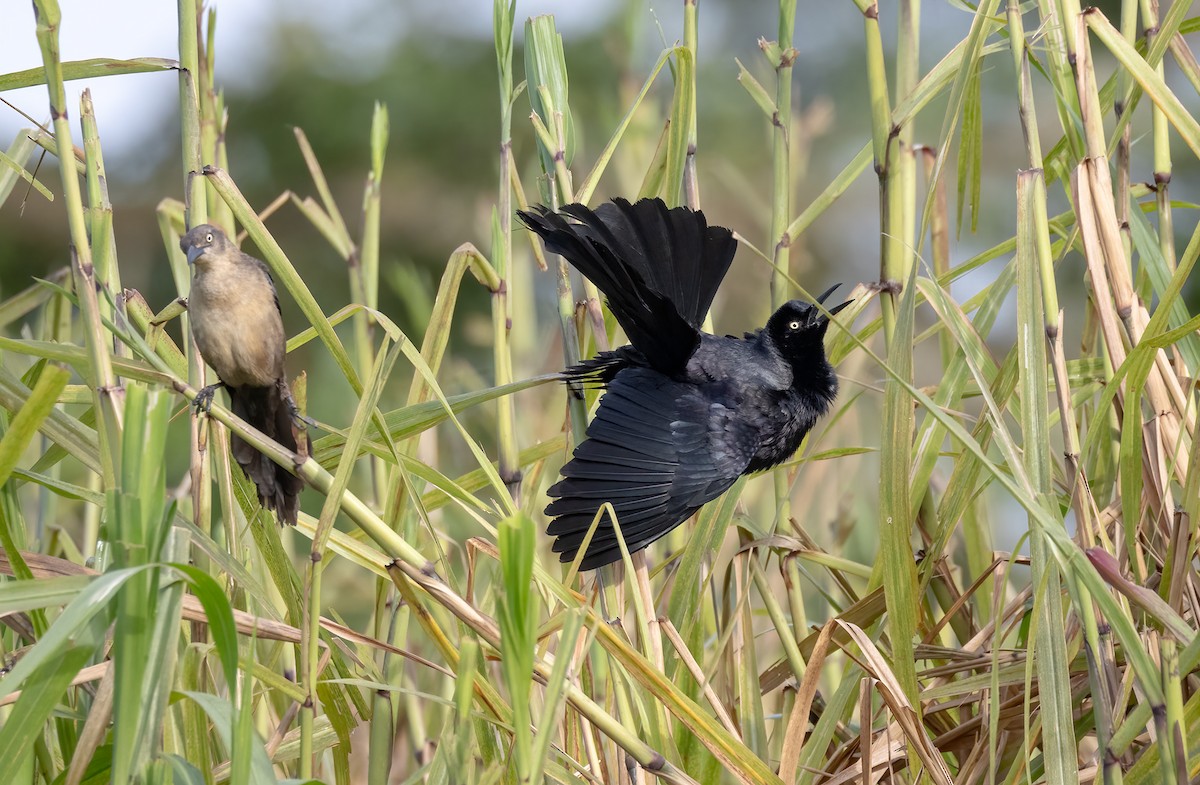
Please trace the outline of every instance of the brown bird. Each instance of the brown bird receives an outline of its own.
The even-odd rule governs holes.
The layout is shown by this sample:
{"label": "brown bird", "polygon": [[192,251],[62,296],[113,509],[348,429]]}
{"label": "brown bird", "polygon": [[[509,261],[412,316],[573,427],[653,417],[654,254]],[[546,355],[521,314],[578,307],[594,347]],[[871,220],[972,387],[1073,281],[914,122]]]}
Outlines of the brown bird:
{"label": "brown bird", "polygon": [[[194,271],[188,306],[194,338],[204,360],[216,371],[220,381],[201,390],[195,400],[196,410],[209,410],[216,389],[223,386],[228,392],[232,412],[287,449],[297,452],[297,432],[292,419],[300,417],[287,383],[284,366],[286,342],[277,293],[266,264],[240,250],[215,226],[205,224],[194,227],[181,238],[180,245]],[[248,478],[255,483],[260,503],[266,510],[275,510],[283,523],[296,525],[302,480],[268,458],[235,434],[231,435],[231,452]],[[305,433],[306,443],[311,452],[311,442]]]}

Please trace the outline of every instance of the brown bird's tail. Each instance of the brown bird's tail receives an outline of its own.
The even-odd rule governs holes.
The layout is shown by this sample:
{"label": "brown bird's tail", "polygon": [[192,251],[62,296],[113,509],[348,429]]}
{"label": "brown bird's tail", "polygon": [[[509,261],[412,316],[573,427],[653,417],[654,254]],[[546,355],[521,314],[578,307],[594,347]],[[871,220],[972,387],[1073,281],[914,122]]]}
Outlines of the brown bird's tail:
{"label": "brown bird's tail", "polygon": [[[297,524],[299,496],[303,486],[302,480],[274,462],[235,434],[231,434],[231,451],[236,461],[250,480],[256,485],[259,502],[265,509],[276,511],[281,521],[292,526]],[[289,450],[297,452],[296,429],[293,424],[290,393],[285,382],[281,379],[277,384],[267,387],[226,387],[230,397],[232,412]],[[307,453],[311,453],[311,442],[305,430]]]}

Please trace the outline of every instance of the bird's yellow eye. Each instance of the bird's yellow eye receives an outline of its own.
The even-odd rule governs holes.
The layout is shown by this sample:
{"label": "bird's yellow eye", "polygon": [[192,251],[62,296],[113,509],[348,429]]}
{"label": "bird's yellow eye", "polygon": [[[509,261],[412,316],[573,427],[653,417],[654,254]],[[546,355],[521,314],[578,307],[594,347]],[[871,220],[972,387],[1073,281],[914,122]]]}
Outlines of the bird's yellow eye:
{"label": "bird's yellow eye", "polygon": [[211,233],[207,233],[205,238],[206,242],[211,243],[213,242],[213,236]]}
{"label": "bird's yellow eye", "polygon": [[789,329],[794,330],[798,330],[801,326],[801,322],[797,320],[789,322]]}

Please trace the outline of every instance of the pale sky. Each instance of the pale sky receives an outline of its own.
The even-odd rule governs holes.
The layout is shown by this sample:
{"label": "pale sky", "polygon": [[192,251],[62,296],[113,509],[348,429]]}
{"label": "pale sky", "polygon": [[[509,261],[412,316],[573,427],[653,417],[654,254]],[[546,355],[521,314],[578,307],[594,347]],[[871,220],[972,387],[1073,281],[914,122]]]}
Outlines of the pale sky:
{"label": "pale sky", "polygon": [[[270,30],[281,22],[303,22],[327,32],[333,42],[345,42],[348,70],[371,70],[372,54],[391,44],[408,29],[435,27],[488,39],[490,47],[492,2],[488,0],[411,0],[389,3],[372,0],[244,0],[214,4],[217,10],[217,82],[227,86],[253,76],[257,59],[270,54],[257,43],[268,39]],[[61,56],[64,61],[97,58],[177,57],[177,3],[160,0],[62,0]],[[68,108],[77,144],[80,138],[77,121],[79,97],[84,88],[91,88],[105,154],[121,158],[135,151],[147,136],[139,130],[146,121],[158,121],[177,99],[178,82],[174,74],[166,72],[66,82]],[[12,1],[5,10],[5,23],[0,29],[0,74],[41,67],[32,3]],[[554,13],[564,33],[588,28],[615,11],[617,0],[518,0],[516,34],[521,35],[521,21],[530,14]],[[0,93],[4,98],[40,122],[48,120],[48,102],[44,86]],[[18,130],[29,123],[7,106],[0,105],[0,150],[7,148]],[[662,2],[674,14],[676,2]]]}

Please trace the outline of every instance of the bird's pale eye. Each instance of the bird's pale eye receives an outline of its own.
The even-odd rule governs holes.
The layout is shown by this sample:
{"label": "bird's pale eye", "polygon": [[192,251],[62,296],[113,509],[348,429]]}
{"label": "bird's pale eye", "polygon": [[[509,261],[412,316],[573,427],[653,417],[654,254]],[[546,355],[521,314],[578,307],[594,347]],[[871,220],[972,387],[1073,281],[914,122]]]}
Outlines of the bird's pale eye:
{"label": "bird's pale eye", "polygon": [[798,330],[801,326],[801,322],[797,320],[794,320],[789,323],[789,329],[794,330]]}
{"label": "bird's pale eye", "polygon": [[212,243],[214,239],[212,233],[207,233],[205,239],[207,243]]}

